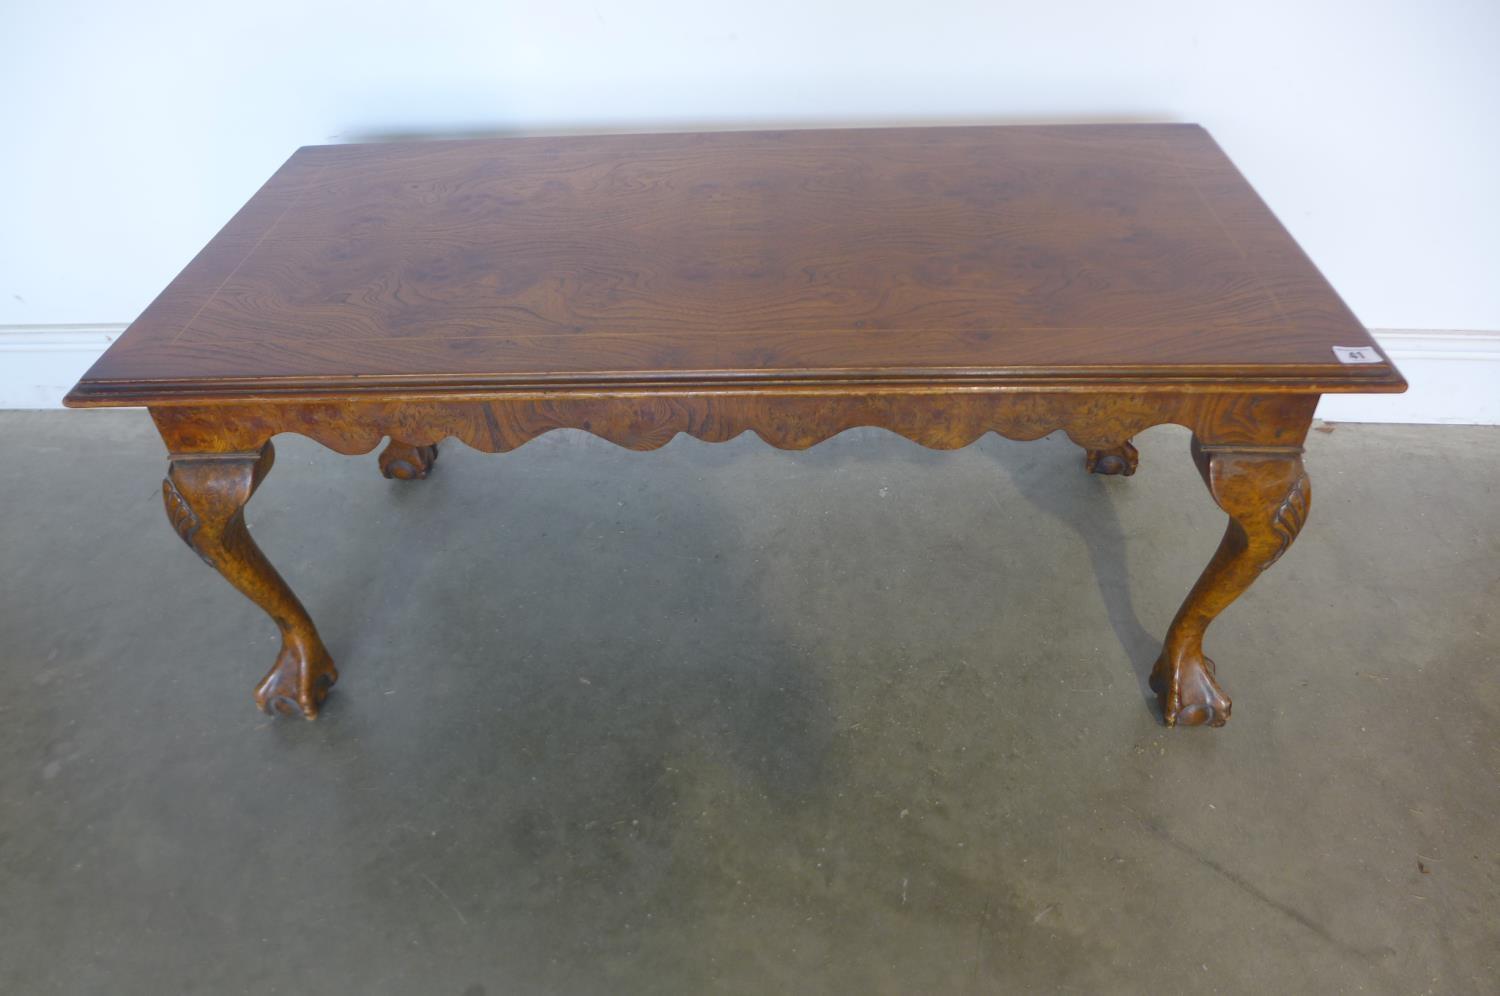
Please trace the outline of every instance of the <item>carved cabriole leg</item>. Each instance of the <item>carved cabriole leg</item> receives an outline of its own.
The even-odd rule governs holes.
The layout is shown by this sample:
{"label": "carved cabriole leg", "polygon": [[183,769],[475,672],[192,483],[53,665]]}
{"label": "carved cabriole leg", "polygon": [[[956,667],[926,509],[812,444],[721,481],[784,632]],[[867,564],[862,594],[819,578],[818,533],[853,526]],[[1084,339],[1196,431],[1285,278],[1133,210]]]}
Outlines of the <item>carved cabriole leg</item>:
{"label": "carved cabriole leg", "polygon": [[167,514],[175,530],[202,558],[269,615],[282,632],[282,648],[274,666],[255,690],[256,703],[266,712],[315,718],[329,688],[337,681],[337,671],[304,607],[252,539],[244,522],[243,509],[274,462],[274,450],[268,441],[258,452],[211,454],[173,455],[162,487]]}
{"label": "carved cabriole leg", "polygon": [[379,464],[382,474],[388,479],[411,480],[421,480],[427,477],[438,455],[438,445],[413,446],[393,438],[379,456]]}
{"label": "carved cabriole leg", "polygon": [[1202,654],[1203,636],[1208,625],[1286,551],[1303,527],[1310,503],[1310,484],[1302,466],[1301,447],[1203,446],[1195,436],[1191,447],[1194,459],[1215,500],[1229,515],[1229,522],[1220,546],[1172,622],[1162,652],[1150,676],[1167,724],[1222,726],[1230,715],[1231,703],[1216,681],[1214,663]]}
{"label": "carved cabriole leg", "polygon": [[1091,448],[1086,450],[1086,471],[1096,474],[1130,476],[1136,472],[1138,461],[1138,451],[1128,440],[1116,446],[1095,449]]}

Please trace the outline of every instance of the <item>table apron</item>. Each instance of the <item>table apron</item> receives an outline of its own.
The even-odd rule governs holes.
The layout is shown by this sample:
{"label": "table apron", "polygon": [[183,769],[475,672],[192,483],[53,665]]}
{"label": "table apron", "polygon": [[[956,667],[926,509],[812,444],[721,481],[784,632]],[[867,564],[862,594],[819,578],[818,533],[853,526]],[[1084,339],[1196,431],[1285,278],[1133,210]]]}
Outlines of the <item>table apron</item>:
{"label": "table apron", "polygon": [[751,430],[776,448],[803,449],[853,427],[879,426],[933,449],[959,449],[991,431],[1012,439],[1036,439],[1061,430],[1082,447],[1116,447],[1150,426],[1169,423],[1187,426],[1203,446],[1225,448],[1301,448],[1320,395],[1307,393],[1054,391],[809,393],[720,392],[613,395],[535,395],[429,400],[226,401],[200,405],[152,407],[151,414],[173,454],[253,453],[278,433],[301,434],[345,455],[371,452],[385,437],[418,447],[454,437],[486,453],[509,451],[546,432],[561,428],[582,429],[633,450],[655,450],[682,432],[706,441],[726,441]]}

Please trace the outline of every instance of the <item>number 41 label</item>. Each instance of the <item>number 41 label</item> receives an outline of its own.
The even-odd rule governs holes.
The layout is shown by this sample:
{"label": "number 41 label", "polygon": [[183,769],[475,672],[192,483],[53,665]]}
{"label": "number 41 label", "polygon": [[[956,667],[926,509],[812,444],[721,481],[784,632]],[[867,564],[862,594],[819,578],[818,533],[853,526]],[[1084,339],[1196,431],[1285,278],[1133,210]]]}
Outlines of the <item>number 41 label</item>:
{"label": "number 41 label", "polygon": [[1355,347],[1333,346],[1332,349],[1339,361],[1344,364],[1371,364],[1384,362],[1382,357],[1375,349],[1368,347]]}

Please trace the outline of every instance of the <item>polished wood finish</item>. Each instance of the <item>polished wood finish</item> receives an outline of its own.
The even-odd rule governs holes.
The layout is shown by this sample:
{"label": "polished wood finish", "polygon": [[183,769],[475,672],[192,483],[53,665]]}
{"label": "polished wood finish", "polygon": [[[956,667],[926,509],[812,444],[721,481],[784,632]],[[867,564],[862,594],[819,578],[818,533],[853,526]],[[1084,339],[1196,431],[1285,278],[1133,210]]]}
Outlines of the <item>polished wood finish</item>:
{"label": "polished wood finish", "polygon": [[252,452],[173,457],[162,489],[167,516],[178,535],[210,565],[270,616],[282,633],[282,649],[272,669],[255,689],[255,701],[264,711],[315,717],[328,689],[337,681],[338,674],[306,610],[249,535],[242,510],[274,463],[274,449],[269,441]]}
{"label": "polished wood finish", "polygon": [[1215,501],[1230,515],[1220,546],[1170,626],[1165,645],[1151,675],[1151,686],[1159,696],[1166,724],[1222,726],[1230,715],[1231,703],[1218,684],[1214,662],[1203,655],[1202,642],[1206,627],[1264,571],[1283,555],[1301,531],[1310,507],[1311,487],[1299,451],[1284,449],[1248,450],[1231,447],[1206,447],[1196,435],[1192,443],[1192,456]]}
{"label": "polished wood finish", "polygon": [[382,474],[388,479],[411,480],[425,479],[430,472],[438,454],[438,444],[416,446],[393,439],[380,454],[378,461]]}
{"label": "polished wood finish", "polygon": [[853,426],[882,426],[932,448],[960,448],[989,430],[1023,440],[1065,430],[1095,473],[1134,473],[1133,436],[1156,423],[1188,426],[1210,491],[1231,518],[1224,542],[1172,626],[1154,677],[1167,723],[1219,725],[1230,711],[1201,643],[1207,624],[1289,545],[1307,512],[1300,449],[1321,392],[1403,390],[1404,382],[1389,361],[1344,366],[1332,346],[1378,348],[1206,133],[1192,125],[865,130],[525,139],[300,149],[82,379],[66,401],[73,406],[147,404],[173,457],[167,505],[175,523],[196,519],[190,543],[279,623],[285,648],[261,701],[313,715],[334,673],[309,619],[235,518],[269,463],[271,437],[299,432],[343,453],[367,453],[389,438],[379,465],[392,478],[426,477],[445,437],[496,453],[557,428],[583,428],[632,449],[656,449],[679,433],[721,441],[751,430],[776,447],[803,448]]}
{"label": "polished wood finish", "polygon": [[301,148],[84,377],[72,401],[152,403],[192,398],[650,385],[887,383],[1226,382],[1369,390],[1400,383],[1390,365],[1340,366],[1330,348],[1374,343],[1203,129],[1187,124],[823,131],[549,138]]}
{"label": "polished wood finish", "polygon": [[1139,456],[1136,447],[1128,440],[1111,449],[1090,449],[1086,451],[1085,467],[1088,472],[1104,475],[1131,476],[1137,471]]}

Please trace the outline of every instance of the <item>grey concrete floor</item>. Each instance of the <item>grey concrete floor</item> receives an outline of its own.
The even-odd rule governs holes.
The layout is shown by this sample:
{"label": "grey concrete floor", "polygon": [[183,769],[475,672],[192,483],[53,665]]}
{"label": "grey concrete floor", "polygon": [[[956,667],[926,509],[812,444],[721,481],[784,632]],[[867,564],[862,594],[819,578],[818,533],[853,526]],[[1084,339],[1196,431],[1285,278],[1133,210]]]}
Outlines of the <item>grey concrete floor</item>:
{"label": "grey concrete floor", "polygon": [[1168,620],[1215,545],[1224,521],[1191,469],[1184,430],[1162,426],[1141,437],[1142,470],[1130,480],[1089,477],[1065,438],[1018,444],[991,436],[958,453],[931,452],[879,430],[853,431],[804,453],[780,453],[752,437],[714,446],[685,437],[646,455],[567,431],[494,458],[448,443],[429,482],[386,483],[374,466],[290,437],[247,518],[316,618],[344,676],[318,723],[269,719],[253,710],[249,692],[277,649],[274,627],[173,537],[160,508],[163,450],[143,412],[0,414],[0,993],[449,993],[1500,992],[1500,432],[1486,429],[1340,426],[1310,439],[1314,508],[1302,540],[1209,634],[1236,713],[1222,731],[1163,729],[1143,685]]}

